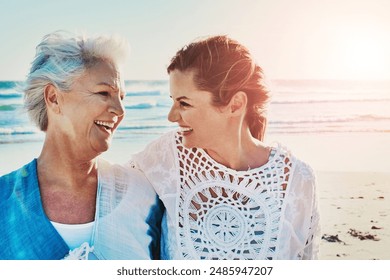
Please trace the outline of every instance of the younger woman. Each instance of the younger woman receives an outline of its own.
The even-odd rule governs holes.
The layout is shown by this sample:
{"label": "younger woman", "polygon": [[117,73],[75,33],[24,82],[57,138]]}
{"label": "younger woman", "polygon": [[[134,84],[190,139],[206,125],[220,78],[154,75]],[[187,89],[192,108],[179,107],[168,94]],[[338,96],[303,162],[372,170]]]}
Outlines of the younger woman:
{"label": "younger woman", "polygon": [[189,44],[177,52],[167,69],[170,76],[170,90],[173,104],[168,116],[169,121],[178,123],[179,130],[167,134],[152,143],[142,152],[135,155],[130,163],[144,172],[166,207],[166,212],[163,221],[162,258],[171,259],[316,259],[318,252],[319,221],[315,182],[312,169],[293,155],[283,145],[269,146],[263,142],[266,125],[266,107],[269,95],[263,84],[262,69],[255,63],[247,49],[236,41],[224,36],[216,36]]}

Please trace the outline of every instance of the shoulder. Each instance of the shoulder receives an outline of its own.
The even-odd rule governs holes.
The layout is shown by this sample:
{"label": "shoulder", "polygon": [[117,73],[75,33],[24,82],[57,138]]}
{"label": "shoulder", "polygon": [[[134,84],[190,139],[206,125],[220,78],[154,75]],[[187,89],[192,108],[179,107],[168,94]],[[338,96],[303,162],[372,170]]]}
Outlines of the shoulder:
{"label": "shoulder", "polygon": [[103,159],[99,158],[99,169],[100,179],[105,182],[109,182],[117,187],[134,188],[152,189],[151,185],[145,175],[143,171],[135,168],[129,168],[129,165],[123,164],[113,163]]}
{"label": "shoulder", "polygon": [[315,180],[315,175],[314,171],[310,165],[308,163],[301,159],[296,156],[290,149],[283,145],[279,143],[277,143],[274,148],[276,151],[276,155],[278,160],[283,162],[285,164],[289,165],[295,176],[299,175],[303,180]]}
{"label": "shoulder", "polygon": [[176,136],[177,132],[175,129],[174,131],[170,131],[162,135],[156,139],[147,144],[144,150],[139,153],[140,154],[151,151],[166,149],[167,146],[171,146],[175,141]]}
{"label": "shoulder", "polygon": [[4,175],[0,177],[0,180],[11,180],[15,178],[22,177],[27,177],[31,175],[31,173],[36,171],[36,159],[33,159],[32,161],[26,164],[22,167],[9,173]]}
{"label": "shoulder", "polygon": [[34,178],[36,178],[36,158],[29,163],[18,169],[2,176],[0,178],[0,196],[2,197],[6,196],[5,197],[9,196],[12,191],[16,188],[21,187],[26,184],[26,182]]}
{"label": "shoulder", "polygon": [[142,182],[147,183],[146,178],[140,170],[132,168],[128,168],[128,166],[121,164],[111,162],[101,158],[98,158],[98,168],[102,178],[106,179],[106,177],[110,177],[110,181],[115,180],[116,183],[121,181],[124,183],[129,182],[127,183]]}
{"label": "shoulder", "polygon": [[145,150],[156,148],[164,148],[167,146],[171,146],[174,142],[175,144],[175,138],[176,140],[178,134],[177,130],[172,130],[162,135],[156,139],[154,140],[146,146]]}
{"label": "shoulder", "polygon": [[307,163],[301,160],[297,159],[296,164],[296,172],[298,172],[302,177],[305,181],[314,181],[315,179],[315,173],[311,166]]}
{"label": "shoulder", "polygon": [[155,166],[157,164],[161,164],[161,162],[171,162],[172,158],[174,157],[174,153],[176,145],[175,140],[177,136],[177,131],[175,130],[164,134],[158,138],[146,145],[145,149],[140,152],[133,154],[128,165],[132,167],[136,167],[142,169],[147,168],[151,166]]}

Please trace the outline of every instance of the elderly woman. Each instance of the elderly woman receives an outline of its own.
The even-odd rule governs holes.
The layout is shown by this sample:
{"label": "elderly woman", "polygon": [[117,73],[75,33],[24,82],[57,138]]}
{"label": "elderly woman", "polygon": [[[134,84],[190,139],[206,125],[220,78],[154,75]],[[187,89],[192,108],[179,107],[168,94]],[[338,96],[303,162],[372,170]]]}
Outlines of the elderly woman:
{"label": "elderly woman", "polygon": [[173,103],[167,119],[179,125],[179,130],[166,134],[149,145],[144,151],[134,155],[131,165],[143,170],[164,203],[166,210],[162,225],[163,237],[162,258],[173,259],[314,259],[318,256],[319,218],[314,174],[309,166],[298,159],[282,145],[267,145],[264,141],[266,122],[266,111],[269,94],[263,84],[262,68],[255,63],[248,50],[238,42],[226,36],[215,36],[191,43],[177,52],[168,67],[171,95]]}
{"label": "elderly woman", "polygon": [[155,192],[143,175],[135,170],[129,171],[97,157],[109,148],[114,133],[123,118],[125,113],[122,101],[125,95],[119,64],[128,50],[124,40],[105,36],[87,38],[67,35],[61,32],[55,32],[46,36],[37,47],[35,57],[25,85],[25,105],[32,120],[45,134],[44,144],[39,157],[17,170],[0,178],[0,259],[60,259],[64,258],[133,259],[149,259],[158,257],[160,204]]}

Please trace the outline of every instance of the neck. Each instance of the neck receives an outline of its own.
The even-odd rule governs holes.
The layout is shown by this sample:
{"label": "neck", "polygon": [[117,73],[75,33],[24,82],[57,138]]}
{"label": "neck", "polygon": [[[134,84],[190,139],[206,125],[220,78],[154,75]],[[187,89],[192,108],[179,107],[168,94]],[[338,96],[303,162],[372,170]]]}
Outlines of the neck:
{"label": "neck", "polygon": [[210,149],[205,149],[208,154],[216,161],[221,164],[229,168],[240,171],[246,171],[246,170],[259,167],[263,165],[268,161],[269,155],[269,148],[265,146],[262,142],[252,136],[248,128],[244,128],[240,133],[232,133],[229,135],[238,135],[234,138],[230,136],[224,139],[229,139],[229,141],[225,141],[223,145],[216,145],[218,146]]}
{"label": "neck", "polygon": [[87,185],[87,183],[96,178],[97,174],[96,158],[87,159],[79,157],[81,153],[77,154],[70,149],[65,148],[69,145],[64,145],[64,143],[60,141],[52,141],[48,138],[46,138],[42,151],[38,159],[38,169],[39,179],[45,180],[45,182],[51,181],[51,185],[54,185],[66,187],[68,186],[74,188],[79,186],[81,187]]}
{"label": "neck", "polygon": [[96,158],[85,159],[84,152],[75,150],[65,138],[50,138],[46,136],[44,146],[38,160],[37,166],[39,185],[41,196],[42,206],[48,218],[52,221],[69,224],[76,224],[89,222],[94,220],[96,209],[96,201],[98,185]]}

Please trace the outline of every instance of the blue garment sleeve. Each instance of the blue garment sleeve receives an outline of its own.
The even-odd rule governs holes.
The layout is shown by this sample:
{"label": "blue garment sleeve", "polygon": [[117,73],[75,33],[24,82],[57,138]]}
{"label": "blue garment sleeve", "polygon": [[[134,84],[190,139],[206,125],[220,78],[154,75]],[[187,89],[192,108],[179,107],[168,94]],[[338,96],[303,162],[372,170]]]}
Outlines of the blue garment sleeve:
{"label": "blue garment sleeve", "polygon": [[42,259],[46,260],[63,258],[68,252],[69,248],[51,224],[44,212],[41,201],[36,166],[36,158],[34,160],[21,168],[4,176],[0,177],[0,249],[0,259],[17,260],[25,260]]}

